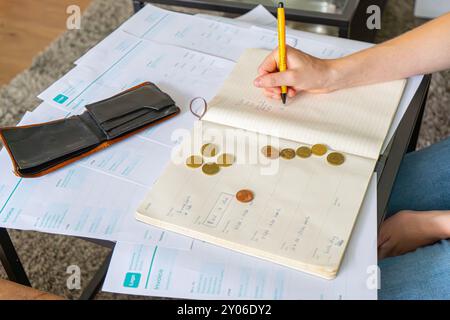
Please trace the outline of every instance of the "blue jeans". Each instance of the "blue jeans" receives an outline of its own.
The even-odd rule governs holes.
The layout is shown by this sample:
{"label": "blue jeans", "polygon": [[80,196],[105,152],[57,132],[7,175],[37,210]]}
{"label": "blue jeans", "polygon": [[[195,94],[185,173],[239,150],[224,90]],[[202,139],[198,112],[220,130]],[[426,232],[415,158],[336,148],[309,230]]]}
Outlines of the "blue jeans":
{"label": "blue jeans", "polygon": [[[381,270],[381,287],[378,293],[380,299],[450,299],[450,240],[442,240],[432,245],[426,246],[404,255],[384,259],[378,263]],[[440,210],[450,210],[450,138],[425,149],[405,155],[395,182],[390,200],[388,205],[387,216],[391,216],[401,210],[415,210],[419,211]]]}

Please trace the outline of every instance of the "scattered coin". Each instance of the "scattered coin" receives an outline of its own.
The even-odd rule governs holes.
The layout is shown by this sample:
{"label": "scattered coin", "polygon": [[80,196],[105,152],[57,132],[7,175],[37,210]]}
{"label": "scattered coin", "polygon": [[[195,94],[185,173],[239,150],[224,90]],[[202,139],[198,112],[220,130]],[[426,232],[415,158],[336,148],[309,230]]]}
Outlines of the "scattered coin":
{"label": "scattered coin", "polygon": [[322,144],[316,144],[311,147],[312,154],[319,156],[323,156],[326,153],[328,149],[326,145]]}
{"label": "scattered coin", "polygon": [[254,195],[253,192],[247,189],[242,189],[236,193],[236,197],[239,202],[247,203],[252,201],[254,199]]}
{"label": "scattered coin", "polygon": [[342,153],[336,152],[331,152],[327,157],[327,161],[331,164],[337,166],[338,166],[344,163],[345,159],[344,155]]}
{"label": "scattered coin", "polygon": [[296,154],[295,150],[290,148],[286,148],[281,150],[280,155],[283,159],[285,159],[289,160],[294,158]]}
{"label": "scattered coin", "polygon": [[218,173],[220,169],[220,168],[217,163],[215,163],[209,162],[211,163],[207,163],[202,166],[202,171],[207,175],[214,175]]}
{"label": "scattered coin", "polygon": [[199,168],[203,163],[203,159],[201,156],[191,155],[193,156],[189,156],[186,160],[186,165],[191,168]]}
{"label": "scattered coin", "polygon": [[219,155],[217,159],[217,164],[221,167],[227,167],[231,166],[234,162],[235,161],[235,157],[231,154],[225,153],[220,155]]}
{"label": "scattered coin", "polygon": [[278,149],[274,148],[273,146],[267,145],[262,148],[261,151],[265,157],[272,159],[275,159],[279,157],[279,153]]}
{"label": "scattered coin", "polygon": [[303,147],[299,147],[296,151],[296,155],[301,158],[306,158],[310,157],[312,152],[310,148],[305,146],[301,146]]}
{"label": "scattered coin", "polygon": [[201,152],[203,156],[208,157],[214,157],[218,152],[218,148],[215,144],[209,143],[205,144],[201,147]]}

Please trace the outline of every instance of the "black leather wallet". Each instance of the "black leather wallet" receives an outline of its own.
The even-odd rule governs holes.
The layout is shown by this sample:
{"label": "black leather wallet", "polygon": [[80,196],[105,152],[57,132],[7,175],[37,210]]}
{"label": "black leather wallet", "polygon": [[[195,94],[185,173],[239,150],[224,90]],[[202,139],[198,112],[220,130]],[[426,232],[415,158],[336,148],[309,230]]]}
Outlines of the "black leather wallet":
{"label": "black leather wallet", "polygon": [[13,162],[15,173],[22,177],[32,177],[41,176],[95,152],[105,148],[141,130],[178,114],[180,110],[170,96],[163,92],[155,85],[150,82],[146,82],[127,90],[107,99],[86,105],[86,111],[82,114],[46,123],[24,126],[0,128],[0,136]]}

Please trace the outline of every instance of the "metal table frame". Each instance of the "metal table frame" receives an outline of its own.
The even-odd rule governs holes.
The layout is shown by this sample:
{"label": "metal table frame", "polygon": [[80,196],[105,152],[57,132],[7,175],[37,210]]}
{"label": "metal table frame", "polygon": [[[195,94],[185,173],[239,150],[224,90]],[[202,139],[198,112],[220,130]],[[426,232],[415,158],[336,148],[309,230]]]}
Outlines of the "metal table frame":
{"label": "metal table frame", "polygon": [[[13,281],[22,285],[31,287],[31,284],[26,273],[6,228],[0,227],[0,261],[3,266],[10,281]],[[76,237],[111,249],[111,250],[105,258],[100,267],[81,294],[79,300],[92,300],[100,290],[106,275],[112,255],[113,250],[115,243],[110,241]]]}
{"label": "metal table frame", "polygon": [[[380,156],[375,170],[378,174],[378,188],[377,186],[378,197],[377,201],[378,207],[377,214],[379,227],[383,220],[386,208],[393,185],[404,154],[415,150],[425,106],[431,78],[431,75],[426,75],[423,79],[397,129],[395,134],[391,140],[385,153]],[[30,282],[17,253],[6,228],[0,228],[0,260],[10,280],[26,286],[31,286]],[[114,242],[87,238],[81,238],[83,239],[112,249],[96,273],[82,293],[80,299],[82,300],[94,298],[100,289],[105,278],[115,243]],[[142,1],[137,0],[133,0],[136,10],[142,7]],[[204,1],[189,1],[193,3],[206,2]],[[171,0],[163,2],[184,2]]]}

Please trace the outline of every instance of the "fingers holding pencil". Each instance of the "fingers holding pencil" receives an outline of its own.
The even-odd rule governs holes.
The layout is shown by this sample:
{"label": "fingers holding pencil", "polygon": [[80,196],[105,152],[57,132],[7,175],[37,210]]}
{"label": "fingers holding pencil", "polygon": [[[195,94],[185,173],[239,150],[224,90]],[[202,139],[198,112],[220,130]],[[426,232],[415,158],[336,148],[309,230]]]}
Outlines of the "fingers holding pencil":
{"label": "fingers holding pencil", "polygon": [[[264,92],[267,97],[276,99],[280,99],[281,91],[281,86],[288,86],[287,91],[287,96],[291,98],[295,96],[297,92],[294,88],[296,81],[294,72],[288,71],[283,72],[279,72],[279,57],[278,48],[274,50],[267,56],[258,69],[259,76],[255,79],[254,85],[257,87],[263,88]],[[287,46],[287,51],[296,50],[292,48]]]}
{"label": "fingers holding pencil", "polygon": [[335,90],[329,86],[329,81],[334,81],[337,73],[333,65],[333,60],[320,59],[312,56],[292,47],[286,46],[287,60],[287,71],[283,72],[279,72],[278,59],[278,49],[273,50],[264,60],[258,68],[258,76],[254,81],[255,86],[263,89],[266,97],[277,99],[276,95],[281,93],[280,85],[286,85],[288,88],[288,97],[292,97],[301,92],[323,93]]}

